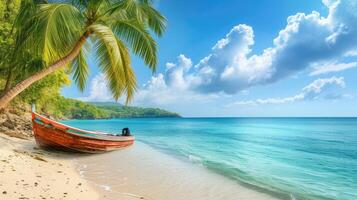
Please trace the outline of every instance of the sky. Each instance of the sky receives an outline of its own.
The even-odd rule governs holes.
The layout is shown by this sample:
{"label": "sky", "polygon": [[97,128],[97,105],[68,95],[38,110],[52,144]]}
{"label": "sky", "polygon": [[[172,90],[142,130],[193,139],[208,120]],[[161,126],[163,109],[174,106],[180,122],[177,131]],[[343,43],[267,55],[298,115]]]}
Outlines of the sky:
{"label": "sky", "polygon": [[[163,37],[157,39],[159,47],[159,62],[157,72],[153,74],[137,57],[133,56],[133,66],[137,76],[139,88],[131,105],[136,106],[164,108],[176,112],[186,117],[278,117],[357,116],[357,1],[351,0],[229,0],[222,1],[214,0],[177,1],[161,0],[155,2],[155,6],[168,20],[167,29]],[[103,76],[96,67],[93,51],[88,57],[91,75],[84,93],[78,90],[74,84],[62,89],[62,94],[67,97],[88,101],[113,101]]]}

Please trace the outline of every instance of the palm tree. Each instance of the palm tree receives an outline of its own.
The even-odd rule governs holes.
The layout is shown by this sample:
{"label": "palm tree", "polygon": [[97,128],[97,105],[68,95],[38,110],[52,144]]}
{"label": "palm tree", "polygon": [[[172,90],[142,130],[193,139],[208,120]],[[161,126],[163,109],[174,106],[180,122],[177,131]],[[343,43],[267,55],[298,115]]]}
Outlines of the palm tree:
{"label": "palm tree", "polygon": [[23,0],[18,17],[15,24],[17,28],[17,39],[16,49],[20,52],[30,52],[33,57],[40,57],[47,67],[34,73],[5,92],[0,99],[0,108],[4,108],[13,98],[32,84],[59,69],[69,67],[73,75],[75,82],[80,90],[84,90],[89,71],[86,61],[88,48],[93,46],[95,50],[99,68],[105,75],[108,82],[108,86],[115,100],[125,94],[127,103],[131,100],[136,89],[136,79],[132,68],[129,49],[135,54],[142,58],[144,62],[154,72],[157,64],[157,45],[150,33],[154,33],[158,36],[162,35],[166,26],[166,20],[158,11],[153,8],[151,0],[81,0],[63,1],[59,3],[39,3],[35,0]]}

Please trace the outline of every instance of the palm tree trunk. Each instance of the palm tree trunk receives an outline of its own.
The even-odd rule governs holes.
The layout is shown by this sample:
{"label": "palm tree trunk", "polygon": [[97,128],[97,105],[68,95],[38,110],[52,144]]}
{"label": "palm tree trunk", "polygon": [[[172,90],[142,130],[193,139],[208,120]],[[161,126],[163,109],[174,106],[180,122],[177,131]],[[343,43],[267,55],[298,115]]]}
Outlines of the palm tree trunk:
{"label": "palm tree trunk", "polygon": [[71,61],[79,54],[80,50],[85,43],[87,39],[91,33],[88,31],[83,34],[74,47],[67,56],[66,56],[55,62],[45,69],[41,71],[36,73],[24,80],[17,84],[9,90],[4,93],[0,98],[0,109],[4,109],[9,102],[20,93],[31,85],[37,81],[41,80],[41,79],[55,71],[63,67],[68,63]]}

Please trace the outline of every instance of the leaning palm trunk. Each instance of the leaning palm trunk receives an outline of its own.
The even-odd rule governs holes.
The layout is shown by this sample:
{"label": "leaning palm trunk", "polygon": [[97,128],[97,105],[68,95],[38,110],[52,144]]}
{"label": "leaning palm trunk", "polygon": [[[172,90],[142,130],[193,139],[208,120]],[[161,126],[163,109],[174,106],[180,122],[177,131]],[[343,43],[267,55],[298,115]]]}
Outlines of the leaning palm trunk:
{"label": "leaning palm trunk", "polygon": [[0,98],[0,109],[4,109],[9,102],[20,93],[34,83],[40,80],[46,76],[59,69],[63,67],[68,63],[74,59],[79,53],[82,47],[85,43],[90,34],[90,32],[85,32],[87,33],[83,34],[69,54],[55,62],[51,65],[45,69],[41,71],[36,73],[24,80],[17,84],[13,87],[4,93]]}
{"label": "leaning palm trunk", "polygon": [[[88,69],[85,44],[88,37],[93,35],[93,43],[100,71],[106,75],[108,86],[116,101],[125,93],[127,103],[132,99],[137,85],[134,70],[132,69],[129,50],[142,58],[145,64],[155,72],[157,61],[157,44],[151,35],[151,31],[160,37],[166,28],[166,19],[156,10],[152,6],[151,1],[124,0],[120,1],[85,1],[75,0],[63,3],[37,3],[42,1],[27,0],[22,4],[15,24],[17,35],[16,49],[25,51],[38,56],[47,63],[52,63],[47,68],[34,74],[3,93],[0,99],[0,111],[16,96],[32,84],[59,69],[68,65],[73,75],[73,79],[81,91],[83,91],[88,77]],[[77,42],[67,55],[68,43],[72,43]],[[77,40],[82,30],[86,30],[84,34]]]}

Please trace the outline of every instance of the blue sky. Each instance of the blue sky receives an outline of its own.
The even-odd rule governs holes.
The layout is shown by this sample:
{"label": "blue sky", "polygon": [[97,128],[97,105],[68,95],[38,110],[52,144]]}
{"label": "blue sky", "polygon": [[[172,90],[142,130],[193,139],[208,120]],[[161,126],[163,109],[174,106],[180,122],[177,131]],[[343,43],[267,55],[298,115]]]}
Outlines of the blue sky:
{"label": "blue sky", "polygon": [[[137,57],[133,57],[133,63],[140,86],[132,105],[165,108],[179,113],[185,116],[351,116],[357,116],[356,96],[357,87],[357,27],[356,1],[350,0],[323,0],[275,0],[271,1],[251,0],[237,0],[215,1],[211,0],[179,1],[160,0],[155,6],[168,18],[168,27],[164,37],[158,38],[159,50],[159,62],[157,74],[152,74]],[[64,96],[89,101],[112,101],[103,77],[97,70],[93,55],[89,55],[91,75],[86,92],[80,93],[74,85],[64,88],[62,92]]]}

